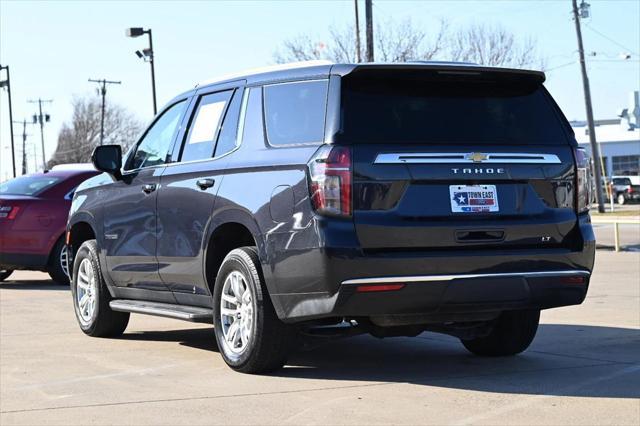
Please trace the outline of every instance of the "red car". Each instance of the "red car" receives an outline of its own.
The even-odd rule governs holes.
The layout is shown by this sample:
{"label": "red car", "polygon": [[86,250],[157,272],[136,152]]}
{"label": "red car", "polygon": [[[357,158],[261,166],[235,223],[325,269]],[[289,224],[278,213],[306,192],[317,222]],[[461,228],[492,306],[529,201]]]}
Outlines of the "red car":
{"label": "red car", "polygon": [[65,244],[65,228],[73,194],[78,184],[100,172],[81,166],[54,167],[51,171],[21,176],[0,184],[0,282],[8,278],[14,270],[39,270],[48,272],[52,279],[59,284],[68,284],[66,251]]}

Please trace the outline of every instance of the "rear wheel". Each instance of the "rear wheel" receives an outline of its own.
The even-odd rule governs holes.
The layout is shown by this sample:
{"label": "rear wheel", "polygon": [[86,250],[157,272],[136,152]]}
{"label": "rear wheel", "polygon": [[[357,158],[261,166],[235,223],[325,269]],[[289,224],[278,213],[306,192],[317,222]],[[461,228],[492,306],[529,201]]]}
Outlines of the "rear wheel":
{"label": "rear wheel", "polygon": [[67,250],[64,239],[60,238],[55,245],[51,253],[47,270],[52,280],[58,284],[63,285],[69,285],[68,268],[68,259]]}
{"label": "rear wheel", "polygon": [[13,272],[13,270],[7,270],[9,269],[3,270],[0,270],[0,282],[2,282],[6,280]]}
{"label": "rear wheel", "polygon": [[517,354],[527,349],[535,337],[539,322],[540,310],[521,310],[519,311],[507,311],[502,313],[497,319],[493,329],[487,336],[474,339],[461,339],[464,346],[471,352],[477,355],[484,356],[508,356]]}
{"label": "rear wheel", "polygon": [[75,314],[81,329],[85,334],[96,337],[112,337],[121,335],[126,328],[129,320],[129,313],[118,312],[111,310],[109,304],[111,297],[104,281],[101,270],[98,255],[97,244],[95,240],[89,240],[82,244],[75,257],[73,273],[73,279],[71,286]]}
{"label": "rear wheel", "polygon": [[292,328],[279,320],[272,305],[260,270],[257,252],[254,247],[243,247],[232,251],[225,257],[217,276],[214,291],[214,330],[220,352],[225,362],[234,370],[246,373],[264,373],[281,368],[285,363],[294,335]]}
{"label": "rear wheel", "polygon": [[624,194],[620,193],[622,194],[618,194],[617,199],[617,203],[621,205],[625,204],[626,200]]}

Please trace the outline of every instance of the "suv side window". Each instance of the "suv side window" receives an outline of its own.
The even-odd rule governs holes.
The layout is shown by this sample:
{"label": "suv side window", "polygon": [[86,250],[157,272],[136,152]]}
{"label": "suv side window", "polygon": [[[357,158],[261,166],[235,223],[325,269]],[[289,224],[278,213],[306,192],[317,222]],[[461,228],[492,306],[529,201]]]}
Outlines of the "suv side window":
{"label": "suv side window", "polygon": [[224,118],[224,120],[219,134],[214,156],[217,157],[221,156],[235,149],[237,145],[238,129],[239,119],[241,107],[243,100],[243,93],[241,89],[237,89],[234,93]]}
{"label": "suv side window", "polygon": [[192,120],[184,145],[181,157],[181,162],[205,159],[213,157],[215,141],[221,128],[222,119],[228,103],[232,96],[233,91],[227,91],[204,95],[199,98],[197,108]]}
{"label": "suv side window", "polygon": [[267,137],[270,145],[284,145],[318,143],[322,142],[324,138],[324,132],[328,85],[328,80],[317,80],[269,85],[264,87],[264,111],[266,122]]}
{"label": "suv side window", "polygon": [[151,127],[137,146],[132,156],[128,162],[127,170],[133,170],[145,167],[160,165],[166,163],[169,149],[178,129],[178,125],[187,105],[186,99],[175,104],[166,110],[162,115]]}

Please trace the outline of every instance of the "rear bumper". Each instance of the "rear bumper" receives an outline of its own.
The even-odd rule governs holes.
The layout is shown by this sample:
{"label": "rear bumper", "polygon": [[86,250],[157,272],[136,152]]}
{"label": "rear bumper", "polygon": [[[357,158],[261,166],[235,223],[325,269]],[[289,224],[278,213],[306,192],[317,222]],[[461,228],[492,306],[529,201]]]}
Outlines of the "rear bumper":
{"label": "rear bumper", "polygon": [[[456,320],[460,315],[476,312],[496,312],[513,309],[541,309],[580,304],[586,296],[595,254],[595,241],[589,216],[580,219],[582,250],[556,249],[522,250],[474,250],[403,252],[393,251],[372,253],[353,248],[343,248],[307,250],[290,257],[291,261],[284,269],[275,268],[267,272],[265,278],[276,280],[279,292],[270,294],[279,317],[289,323],[331,317],[367,317],[385,315],[404,315],[427,314],[441,317],[443,322]],[[389,291],[366,292],[358,291],[359,286],[398,284],[405,284],[402,288]]]}

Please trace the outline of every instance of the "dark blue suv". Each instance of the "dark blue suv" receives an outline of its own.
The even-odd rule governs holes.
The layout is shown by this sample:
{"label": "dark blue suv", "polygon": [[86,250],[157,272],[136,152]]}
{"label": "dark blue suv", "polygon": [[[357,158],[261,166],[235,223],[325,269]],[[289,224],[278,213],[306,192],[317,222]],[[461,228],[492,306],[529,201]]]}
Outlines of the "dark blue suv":
{"label": "dark blue suv", "polygon": [[413,336],[428,330],[457,336],[472,353],[489,356],[513,355],[526,349],[535,336],[541,309],[578,304],[585,298],[594,261],[595,243],[588,213],[590,180],[588,159],[578,147],[569,124],[543,86],[544,74],[539,72],[444,63],[366,64],[333,64],[314,62],[271,68],[205,83],[169,102],[125,157],[117,145],[101,146],[93,154],[93,164],[104,173],[82,184],[75,193],[68,223],[67,243],[73,260],[72,291],[76,316],[83,331],[90,336],[115,336],[124,332],[131,312],[214,324],[216,339],[225,362],[238,371],[256,373],[280,368],[300,336],[369,333],[379,337]]}

